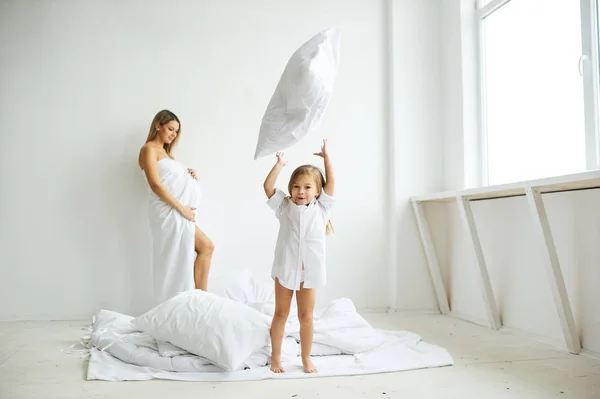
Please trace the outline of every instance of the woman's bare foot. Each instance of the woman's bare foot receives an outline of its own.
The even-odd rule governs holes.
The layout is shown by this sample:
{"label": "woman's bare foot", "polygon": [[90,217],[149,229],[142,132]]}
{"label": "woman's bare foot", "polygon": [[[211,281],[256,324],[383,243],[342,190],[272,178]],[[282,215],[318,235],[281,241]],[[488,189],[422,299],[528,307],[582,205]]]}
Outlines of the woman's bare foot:
{"label": "woman's bare foot", "polygon": [[282,373],[286,371],[282,368],[281,361],[280,359],[273,359],[271,363],[271,365],[270,370],[275,373]]}
{"label": "woman's bare foot", "polygon": [[310,356],[306,357],[302,357],[302,361],[305,374],[306,373],[314,373],[318,372],[317,368],[314,366],[311,360]]}

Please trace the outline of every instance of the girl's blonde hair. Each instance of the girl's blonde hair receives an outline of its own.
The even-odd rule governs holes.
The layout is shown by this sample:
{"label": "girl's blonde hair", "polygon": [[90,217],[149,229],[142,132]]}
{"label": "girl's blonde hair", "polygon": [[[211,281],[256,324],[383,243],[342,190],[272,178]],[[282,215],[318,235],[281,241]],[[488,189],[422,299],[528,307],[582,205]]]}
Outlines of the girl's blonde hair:
{"label": "girl's blonde hair", "polygon": [[[305,175],[312,177],[315,182],[318,193],[319,193],[317,197],[320,196],[322,191],[325,184],[325,179],[323,174],[320,169],[312,165],[301,165],[294,170],[290,178],[288,186],[288,192],[291,193],[293,184],[300,176]],[[326,226],[326,235],[330,235],[334,232],[331,220],[329,220]]]}
{"label": "girl's blonde hair", "polygon": [[150,126],[149,133],[146,142],[151,141],[155,139],[158,133],[158,129],[156,127],[157,124],[161,125],[161,126],[172,121],[176,121],[179,125],[179,129],[175,138],[172,143],[164,143],[164,148],[168,156],[172,158],[171,151],[174,147],[179,139],[181,132],[181,123],[176,115],[170,111],[165,109],[158,112],[155,116]]}

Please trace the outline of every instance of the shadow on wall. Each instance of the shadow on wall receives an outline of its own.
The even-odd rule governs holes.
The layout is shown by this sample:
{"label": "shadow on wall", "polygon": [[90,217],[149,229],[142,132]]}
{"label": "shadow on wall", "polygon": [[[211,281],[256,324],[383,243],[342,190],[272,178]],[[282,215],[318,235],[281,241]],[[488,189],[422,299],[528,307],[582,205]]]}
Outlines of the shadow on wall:
{"label": "shadow on wall", "polygon": [[90,302],[98,308],[91,309],[94,313],[103,308],[134,315],[140,314],[148,309],[152,293],[151,237],[147,217],[147,186],[143,173],[137,163],[139,151],[145,140],[144,128],[131,130],[120,136],[119,144],[111,143],[95,147],[92,154],[82,160],[84,173],[79,184],[73,184],[77,191],[72,195],[75,223],[82,226],[81,233],[85,227],[86,234],[72,234],[77,243],[78,250],[83,252],[82,256],[89,261],[81,267],[87,272],[86,280],[92,287],[86,294],[95,296]]}
{"label": "shadow on wall", "polygon": [[397,210],[397,235],[396,239],[397,251],[397,257],[396,262],[399,266],[397,269],[396,281],[397,285],[397,301],[396,305],[398,309],[409,310],[437,309],[437,302],[435,298],[430,275],[420,238],[416,221],[412,207],[412,204],[408,201],[403,201]]}
{"label": "shadow on wall", "polygon": [[118,250],[116,254],[125,265],[124,275],[126,283],[123,288],[126,302],[131,314],[137,314],[147,311],[152,298],[152,245],[147,214],[147,197],[148,187],[143,172],[138,165],[138,158],[139,150],[145,141],[144,128],[134,130],[128,134],[127,139],[123,144],[125,150],[121,157],[111,164],[105,175],[107,199],[117,198],[117,208],[114,217],[113,231],[118,241]]}

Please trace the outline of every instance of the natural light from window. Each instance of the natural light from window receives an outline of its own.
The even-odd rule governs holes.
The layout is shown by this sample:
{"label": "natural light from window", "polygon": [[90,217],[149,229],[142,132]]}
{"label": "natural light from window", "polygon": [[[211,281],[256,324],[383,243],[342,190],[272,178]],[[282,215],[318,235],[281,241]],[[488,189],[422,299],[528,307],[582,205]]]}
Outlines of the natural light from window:
{"label": "natural light from window", "polygon": [[578,61],[582,51],[580,2],[573,0],[512,0],[486,18],[483,23],[484,65],[484,85],[486,142],[487,184],[493,185],[586,171],[586,144],[583,85],[578,69]]}

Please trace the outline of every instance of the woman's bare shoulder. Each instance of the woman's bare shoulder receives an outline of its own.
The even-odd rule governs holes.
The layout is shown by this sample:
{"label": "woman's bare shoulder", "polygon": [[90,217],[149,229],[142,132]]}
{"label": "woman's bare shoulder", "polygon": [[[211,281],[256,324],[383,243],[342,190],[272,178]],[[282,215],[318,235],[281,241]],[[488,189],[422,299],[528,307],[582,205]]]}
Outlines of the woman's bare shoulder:
{"label": "woman's bare shoulder", "polygon": [[138,161],[138,163],[141,169],[144,169],[144,161],[149,158],[153,157],[157,158],[157,150],[154,146],[149,143],[145,143],[141,148],[139,152]]}

